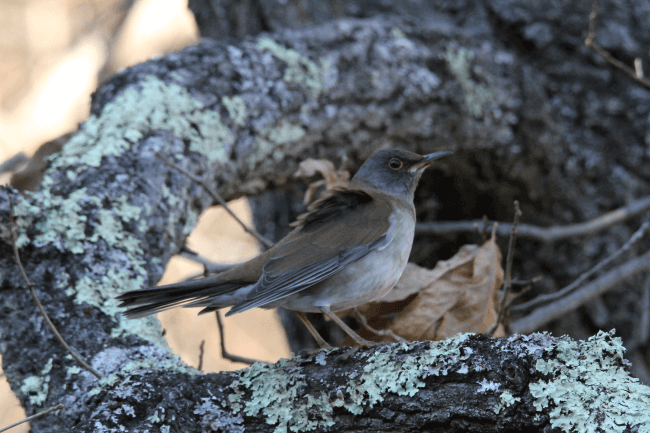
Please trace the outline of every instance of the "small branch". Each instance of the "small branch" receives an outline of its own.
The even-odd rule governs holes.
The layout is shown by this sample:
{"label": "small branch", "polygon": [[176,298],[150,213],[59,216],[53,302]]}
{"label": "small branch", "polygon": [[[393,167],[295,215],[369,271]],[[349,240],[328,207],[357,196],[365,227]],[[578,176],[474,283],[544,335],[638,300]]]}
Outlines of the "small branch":
{"label": "small branch", "polygon": [[[230,264],[220,263],[213,262],[200,256],[200,255],[186,247],[183,247],[179,253],[180,256],[197,263],[203,265],[205,269],[205,273],[200,274],[204,276],[216,273],[219,273],[232,268],[242,263],[234,263]],[[195,277],[189,278],[194,279]]]}
{"label": "small branch", "polygon": [[365,316],[359,312],[358,308],[356,307],[352,309],[356,318],[361,324],[363,328],[376,335],[384,337],[388,337],[392,338],[396,342],[407,342],[409,341],[393,332],[392,330],[388,329],[382,330],[378,330],[370,326]]}
{"label": "small branch", "polygon": [[[588,235],[602,230],[640,214],[650,209],[650,196],[635,201],[623,207],[587,222],[567,225],[563,226],[541,227],[528,224],[519,224],[518,229],[518,237],[523,238],[535,239],[545,243],[550,243],[569,238]],[[417,223],[416,228],[416,234],[454,234],[463,232],[468,233],[476,231],[475,224],[482,224],[482,219],[472,221],[459,221],[424,223]],[[497,234],[505,237],[511,229],[512,225],[508,223],[499,223]]]}
{"label": "small branch", "polygon": [[237,362],[246,364],[251,365],[257,362],[265,362],[249,358],[236,355],[232,355],[228,353],[225,347],[225,336],[223,324],[220,315],[219,311],[215,311],[215,313],[219,330],[221,351],[222,358],[230,360],[232,362]]}
{"label": "small branch", "polygon": [[596,36],[596,26],[595,22],[598,15],[598,9],[597,0],[592,0],[592,10],[589,16],[589,32],[584,42],[586,46],[594,50],[610,64],[620,70],[624,72],[637,82],[650,89],[650,81],[644,78],[640,59],[635,59],[635,68],[631,68],[612,56],[609,52],[605,50],[595,42]]}
{"label": "small branch", "polygon": [[648,341],[650,336],[650,275],[647,275],[645,281],[641,302],[641,318],[638,325],[638,340],[641,345],[645,345]]}
{"label": "small branch", "polygon": [[535,310],[529,315],[514,322],[510,323],[509,328],[511,332],[525,334],[530,333],[538,329],[542,326],[574,310],[595,297],[601,295],[630,277],[636,274],[650,269],[650,251],[643,255],[633,259],[622,265],[611,270],[595,280],[563,298]]}
{"label": "small branch", "polygon": [[20,166],[26,163],[29,159],[23,152],[19,152],[19,153],[13,156],[7,160],[0,164],[0,174],[3,174],[7,172],[11,172],[16,170]]}
{"label": "small branch", "polygon": [[204,350],[205,340],[202,340],[199,347],[200,352],[199,353],[199,361],[198,365],[197,370],[202,371],[203,369]]}
{"label": "small branch", "polygon": [[527,302],[511,307],[511,312],[516,312],[525,311],[537,306],[543,304],[558,300],[566,296],[580,286],[583,282],[606,266],[625,252],[635,243],[644,237],[650,226],[650,222],[644,222],[641,226],[630,238],[623,246],[589,270],[578,277],[573,283],[557,292],[539,296]]}
{"label": "small branch", "polygon": [[12,194],[9,194],[10,212],[10,228],[12,239],[13,252],[20,271],[25,281],[33,299],[37,306],[42,316],[58,340],[83,368],[90,372],[100,380],[103,376],[83,360],[66,342],[60,334],[50,319],[40,301],[34,289],[33,285],[28,278],[21,261],[16,242],[16,238],[17,240],[14,217],[13,198]]}
{"label": "small branch", "polygon": [[172,162],[166,159],[163,155],[156,151],[156,155],[168,166],[175,169],[199,185],[217,202],[239,223],[246,232],[252,235],[267,248],[271,248],[274,244],[255,230],[247,226],[229,207],[226,202],[217,192],[213,190],[203,181]]}
{"label": "small branch", "polygon": [[534,285],[542,281],[543,277],[539,275],[527,280],[512,280],[512,286],[516,286],[521,287]]}
{"label": "small branch", "polygon": [[508,293],[510,291],[512,284],[512,266],[517,235],[517,229],[522,213],[520,209],[519,202],[515,199],[514,204],[515,212],[514,219],[511,230],[506,262],[506,271],[505,280],[500,300],[496,319],[493,325],[484,333],[489,336],[493,335],[502,319],[505,309],[505,305]]}
{"label": "small branch", "polygon": [[5,427],[0,428],[0,433],[4,432],[26,422],[27,422],[45,415],[51,412],[59,410],[65,407],[62,403],[58,405],[53,407],[42,411],[34,415],[28,417],[22,420]]}

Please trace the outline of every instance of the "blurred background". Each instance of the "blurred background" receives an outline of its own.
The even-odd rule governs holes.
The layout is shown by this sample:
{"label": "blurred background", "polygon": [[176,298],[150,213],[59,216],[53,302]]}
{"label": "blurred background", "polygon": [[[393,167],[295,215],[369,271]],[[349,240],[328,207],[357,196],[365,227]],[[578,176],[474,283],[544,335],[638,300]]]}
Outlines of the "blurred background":
{"label": "blurred background", "polygon": [[[0,164],[21,153],[29,158],[44,143],[76,129],[88,116],[91,95],[98,85],[119,70],[152,57],[176,50],[196,42],[199,37],[193,15],[187,8],[187,0],[0,0]],[[221,359],[219,335],[214,315],[197,316],[198,309],[175,309],[159,315],[171,348],[190,365],[198,367],[201,341],[205,340],[203,366],[205,372],[240,369],[246,366]],[[291,355],[276,312],[256,309],[224,320],[226,347],[230,353],[271,362]],[[258,248],[256,241],[248,235],[220,208],[214,208],[204,214],[186,245],[207,259],[222,263],[241,261],[256,255]],[[25,414],[0,370],[0,428],[24,418]],[[171,283],[201,272],[202,266],[177,256],[169,265],[161,284]],[[245,222],[252,224],[252,215],[247,200],[242,199],[232,203],[232,208]],[[15,433],[29,431],[29,424],[24,424],[11,430]],[[0,175],[0,184],[8,184],[10,174]]]}

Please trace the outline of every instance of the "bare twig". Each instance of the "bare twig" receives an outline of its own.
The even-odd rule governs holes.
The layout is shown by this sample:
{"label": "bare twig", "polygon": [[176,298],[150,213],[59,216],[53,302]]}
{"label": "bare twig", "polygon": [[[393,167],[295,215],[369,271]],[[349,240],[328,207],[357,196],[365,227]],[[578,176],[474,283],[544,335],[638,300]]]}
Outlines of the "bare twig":
{"label": "bare twig", "polygon": [[638,327],[638,340],[641,345],[645,345],[648,341],[650,336],[650,273],[645,280],[641,302],[641,318]]}
{"label": "bare twig", "polygon": [[650,88],[650,81],[644,78],[640,59],[635,59],[635,68],[632,68],[615,58],[607,51],[602,48],[595,42],[596,36],[596,19],[598,15],[598,7],[597,0],[592,0],[592,10],[589,16],[589,32],[584,42],[587,47],[591,48],[604,58],[609,63],[618,69],[626,73],[633,79],[646,87]]}
{"label": "bare twig", "polygon": [[225,334],[223,324],[220,315],[219,311],[215,311],[220,337],[220,342],[221,352],[222,358],[230,360],[232,362],[237,362],[246,364],[251,365],[257,362],[265,362],[245,357],[234,355],[228,353],[225,347]]}
{"label": "bare twig", "polygon": [[26,163],[29,159],[23,152],[19,152],[19,153],[13,156],[4,162],[0,163],[0,174],[7,172],[11,172],[16,170],[20,166]]}
{"label": "bare twig", "polygon": [[380,330],[371,327],[368,322],[365,316],[359,312],[358,308],[354,307],[353,311],[357,319],[365,329],[374,334],[379,336],[392,338],[396,342],[407,342],[409,341],[400,336],[396,334],[390,329]]}
{"label": "bare twig", "polygon": [[51,321],[37,295],[32,284],[29,279],[22,264],[16,243],[16,232],[14,219],[13,198],[11,194],[9,194],[10,210],[10,225],[14,255],[21,273],[26,283],[32,297],[38,308],[40,313],[55,336],[64,347],[77,362],[81,366],[99,379],[103,377],[102,375],[83,360],[65,341]]}
{"label": "bare twig", "polygon": [[[205,273],[200,274],[204,276],[216,273],[219,273],[232,268],[242,263],[233,263],[229,264],[223,263],[216,263],[202,257],[193,251],[190,250],[185,247],[183,247],[179,253],[180,256],[197,263],[203,265],[205,269]],[[194,279],[195,277],[189,278]]]}
{"label": "bare twig", "polygon": [[487,240],[486,234],[488,223],[488,219],[486,215],[484,215],[482,219],[482,228],[479,228],[479,226],[478,222],[474,222],[474,227],[478,233],[481,237],[482,243],[485,243]]}
{"label": "bare twig", "polygon": [[496,319],[492,326],[484,333],[487,335],[492,336],[498,327],[499,323],[501,323],[505,309],[505,305],[508,293],[510,291],[512,284],[512,266],[517,235],[517,229],[522,213],[520,209],[519,202],[515,199],[514,204],[515,211],[513,223],[511,229],[508,249],[506,263],[506,273],[500,300]]}
{"label": "bare twig", "polygon": [[2,428],[0,428],[0,433],[4,432],[17,426],[24,423],[40,417],[57,410],[63,409],[65,407],[62,403],[58,405],[50,408],[37,413],[24,419],[12,424]]}
{"label": "bare twig", "polygon": [[612,288],[617,286],[626,279],[636,274],[650,269],[650,252],[647,252],[643,255],[635,258],[611,270],[595,280],[561,299],[537,309],[530,314],[514,322],[510,323],[509,328],[513,333],[529,333],[579,307],[595,297],[603,294]]}
{"label": "bare twig", "polygon": [[589,270],[581,275],[571,284],[557,292],[538,296],[527,302],[511,307],[511,312],[525,311],[542,304],[548,303],[563,298],[580,286],[587,279],[602,269],[629,249],[635,243],[644,237],[650,226],[650,222],[644,222],[641,226],[630,238],[623,246]]}
{"label": "bare twig", "polygon": [[512,280],[511,284],[513,285],[511,286],[530,286],[538,283],[542,281],[543,277],[539,275],[527,280]]}
{"label": "bare twig", "polygon": [[203,181],[177,165],[166,159],[163,155],[156,151],[156,155],[167,165],[175,169],[199,185],[217,202],[240,224],[245,231],[258,239],[266,248],[270,248],[273,246],[273,242],[272,242],[260,234],[255,230],[247,226],[229,207],[226,202],[217,192],[212,189]]}
{"label": "bare twig", "polygon": [[584,304],[586,313],[596,327],[603,329],[606,327],[610,320],[610,313],[605,302],[602,297],[597,297]]}
{"label": "bare twig", "polygon": [[[592,234],[599,231],[638,215],[650,209],[650,196],[635,201],[623,207],[587,222],[562,226],[542,227],[522,223],[518,227],[518,237],[523,238],[535,239],[546,243],[550,243],[565,239]],[[425,223],[417,223],[416,228],[416,234],[454,234],[462,232],[468,233],[475,231],[475,224],[481,224],[482,220],[460,221]],[[511,223],[499,223],[497,234],[501,236],[507,236],[511,228]]]}
{"label": "bare twig", "polygon": [[199,361],[197,369],[202,372],[203,368],[204,352],[205,340],[202,340],[199,347],[200,352],[199,353]]}

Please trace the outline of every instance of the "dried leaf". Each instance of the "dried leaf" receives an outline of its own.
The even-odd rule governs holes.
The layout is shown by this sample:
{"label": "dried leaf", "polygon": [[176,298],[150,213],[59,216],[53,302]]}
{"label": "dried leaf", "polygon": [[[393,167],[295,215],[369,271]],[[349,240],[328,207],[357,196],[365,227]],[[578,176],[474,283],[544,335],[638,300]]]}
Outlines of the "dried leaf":
{"label": "dried leaf", "polygon": [[308,158],[300,163],[298,169],[294,175],[296,177],[312,177],[319,173],[323,176],[324,181],[317,181],[310,184],[304,199],[304,204],[309,204],[312,200],[317,189],[325,184],[326,191],[339,186],[347,186],[350,177],[350,173],[344,170],[338,171],[335,169],[334,164],[330,161],[322,159],[314,159]]}
{"label": "dried leaf", "polygon": [[[481,246],[475,245],[465,245],[449,260],[441,261],[431,270],[409,263],[394,289],[379,301],[363,305],[357,309],[367,318],[371,327],[379,330],[388,329],[409,340],[438,340],[450,337],[460,332],[485,332],[496,320],[496,303],[498,299],[498,289],[502,286],[504,273],[501,267],[501,254],[493,238]],[[360,333],[365,338],[377,341],[378,337],[367,331]],[[505,336],[504,328],[500,324],[494,336]]]}
{"label": "dried leaf", "polygon": [[[460,332],[482,332],[488,329],[496,318],[495,305],[497,290],[502,286],[504,273],[501,267],[501,253],[493,238],[480,247],[472,245],[464,246],[457,255],[449,260],[439,262],[433,270],[427,271],[417,270],[418,277],[414,278],[415,272],[411,271],[400,280],[397,288],[402,294],[413,290],[402,287],[415,282],[421,288],[417,295],[392,322],[390,329],[399,335],[410,340],[439,340],[453,336]],[[429,277],[428,281],[422,277],[427,273]]]}

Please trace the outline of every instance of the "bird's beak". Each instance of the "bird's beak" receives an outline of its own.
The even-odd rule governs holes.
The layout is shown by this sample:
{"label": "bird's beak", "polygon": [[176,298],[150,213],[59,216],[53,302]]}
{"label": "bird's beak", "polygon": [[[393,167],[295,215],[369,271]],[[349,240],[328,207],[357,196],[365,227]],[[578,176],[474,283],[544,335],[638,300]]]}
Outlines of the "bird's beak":
{"label": "bird's beak", "polygon": [[423,156],[423,159],[418,163],[412,166],[409,171],[423,170],[433,163],[433,161],[437,160],[443,157],[453,154],[453,152],[449,151],[439,151],[437,152],[431,153]]}

